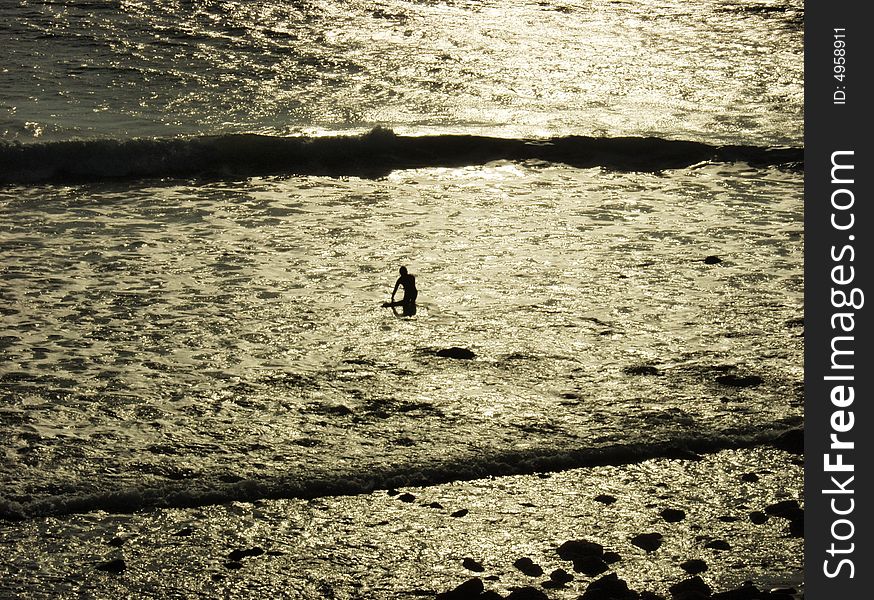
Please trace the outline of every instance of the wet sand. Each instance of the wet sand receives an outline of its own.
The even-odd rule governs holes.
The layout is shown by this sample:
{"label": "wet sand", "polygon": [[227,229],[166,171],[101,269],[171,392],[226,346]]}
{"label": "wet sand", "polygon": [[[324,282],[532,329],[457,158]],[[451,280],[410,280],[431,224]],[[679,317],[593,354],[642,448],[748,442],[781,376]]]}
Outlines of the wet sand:
{"label": "wet sand", "polygon": [[[800,598],[803,544],[797,530],[804,513],[797,505],[802,493],[802,457],[769,446],[744,450],[728,450],[689,459],[657,459],[629,465],[586,468],[550,473],[492,478],[433,486],[374,491],[370,494],[302,500],[270,500],[180,509],[163,509],[127,514],[92,513],[0,524],[0,540],[5,550],[0,566],[0,596],[9,597],[21,590],[40,590],[33,598],[112,597],[161,598],[428,598],[457,588],[483,590],[486,597],[579,598],[610,598],[587,590],[597,579],[617,577],[645,597],[706,598],[751,582],[759,589],[787,588],[789,593],[746,597]],[[699,571],[690,591],[675,586]],[[592,558],[573,554],[581,548],[597,548]]]}

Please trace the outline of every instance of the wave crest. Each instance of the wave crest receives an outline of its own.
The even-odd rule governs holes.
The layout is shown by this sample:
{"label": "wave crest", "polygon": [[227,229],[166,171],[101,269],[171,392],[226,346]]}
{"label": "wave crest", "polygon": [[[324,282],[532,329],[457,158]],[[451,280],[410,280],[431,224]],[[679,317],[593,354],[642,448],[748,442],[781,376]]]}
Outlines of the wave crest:
{"label": "wave crest", "polygon": [[581,168],[600,167],[614,170],[652,172],[686,167],[703,162],[745,162],[755,166],[781,165],[800,170],[804,150],[797,148],[771,148],[738,145],[714,146],[699,142],[646,137],[599,138],[582,136],[570,136],[541,139],[514,139],[469,135],[401,136],[388,129],[376,128],[367,133],[353,136],[289,137],[243,134],[186,138],[111,140],[79,140],[22,144],[18,142],[0,144],[0,183],[12,184],[110,179],[209,177],[243,177],[279,174],[380,177],[400,169],[478,165],[499,160],[520,161],[535,160]]}

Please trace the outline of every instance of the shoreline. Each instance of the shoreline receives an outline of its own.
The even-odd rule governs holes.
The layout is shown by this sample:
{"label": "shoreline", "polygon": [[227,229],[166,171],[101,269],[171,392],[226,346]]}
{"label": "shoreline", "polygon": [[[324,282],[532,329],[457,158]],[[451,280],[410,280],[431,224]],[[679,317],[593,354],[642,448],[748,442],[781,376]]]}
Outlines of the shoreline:
{"label": "shoreline", "polygon": [[[801,598],[803,540],[790,529],[801,513],[803,466],[799,455],[768,447],[721,451],[696,458],[652,459],[626,465],[577,468],[559,472],[498,477],[345,496],[229,503],[195,508],[150,509],[132,514],[91,513],[0,524],[0,541],[8,549],[0,566],[0,596],[20,594],[35,598],[136,596],[142,598],[162,597],[402,598],[435,597],[473,579],[480,579],[487,594],[504,596],[530,587],[555,600],[580,597],[594,581],[614,573],[634,590],[672,598],[671,587],[691,577],[687,562],[707,569],[696,576],[714,592],[724,592],[751,580],[759,589],[790,588]],[[565,543],[582,540],[599,545],[611,562],[585,566],[558,553]],[[554,585],[550,575],[569,581]]]}

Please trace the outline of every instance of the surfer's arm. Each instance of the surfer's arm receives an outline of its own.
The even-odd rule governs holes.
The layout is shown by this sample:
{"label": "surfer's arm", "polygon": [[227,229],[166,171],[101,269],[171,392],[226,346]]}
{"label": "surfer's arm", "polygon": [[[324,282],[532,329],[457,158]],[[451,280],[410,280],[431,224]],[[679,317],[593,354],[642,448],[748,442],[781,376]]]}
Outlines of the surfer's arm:
{"label": "surfer's arm", "polygon": [[392,301],[394,301],[395,296],[398,289],[401,283],[401,279],[399,278],[396,283],[392,292],[391,297]]}

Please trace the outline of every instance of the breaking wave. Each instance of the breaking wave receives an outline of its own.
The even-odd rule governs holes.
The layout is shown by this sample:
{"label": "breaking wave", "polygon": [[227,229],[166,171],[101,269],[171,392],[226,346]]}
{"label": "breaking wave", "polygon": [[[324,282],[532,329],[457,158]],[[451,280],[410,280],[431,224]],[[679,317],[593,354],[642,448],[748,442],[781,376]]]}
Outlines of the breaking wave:
{"label": "breaking wave", "polygon": [[749,431],[726,434],[703,435],[659,443],[621,444],[576,450],[540,448],[483,455],[419,464],[309,477],[294,473],[271,475],[229,483],[218,479],[203,478],[169,482],[162,486],[142,487],[131,486],[106,492],[70,494],[21,501],[9,500],[0,495],[0,520],[13,521],[102,510],[117,513],[128,513],[149,508],[186,508],[240,501],[287,498],[305,499],[328,496],[352,495],[405,486],[422,486],[490,477],[562,471],[574,468],[629,464],[656,458],[697,459],[699,454],[723,450],[770,445],[798,453],[803,442],[802,429],[791,429],[774,422],[771,426],[759,426]]}
{"label": "breaking wave", "polygon": [[17,142],[0,144],[0,184],[95,180],[113,178],[244,177],[276,174],[381,177],[400,169],[478,165],[499,160],[559,163],[580,168],[601,167],[614,170],[652,172],[686,167],[703,162],[745,162],[754,166],[783,166],[800,170],[803,159],[803,148],[771,148],[737,145],[715,146],[699,142],[645,137],[600,138],[581,136],[571,136],[542,139],[514,139],[469,135],[401,136],[387,129],[377,128],[363,135],[318,137],[278,137],[249,134],[163,139],[101,140],[60,141],[22,144]]}

